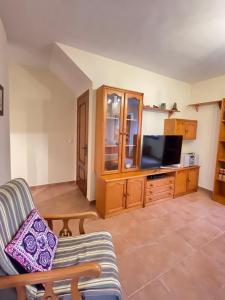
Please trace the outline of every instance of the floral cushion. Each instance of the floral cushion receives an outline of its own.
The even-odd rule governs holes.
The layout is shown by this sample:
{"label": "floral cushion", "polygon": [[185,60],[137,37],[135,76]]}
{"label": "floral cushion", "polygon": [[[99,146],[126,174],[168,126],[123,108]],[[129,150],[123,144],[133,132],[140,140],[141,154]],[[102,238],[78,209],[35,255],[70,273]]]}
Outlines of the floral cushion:
{"label": "floral cushion", "polygon": [[30,272],[43,271],[47,271],[51,269],[53,260],[55,253],[57,247],[58,239],[54,234],[49,228],[45,220],[41,217],[35,208],[30,214],[26,220],[17,232],[15,236],[9,244],[5,248],[5,252],[20,264],[26,271]]}

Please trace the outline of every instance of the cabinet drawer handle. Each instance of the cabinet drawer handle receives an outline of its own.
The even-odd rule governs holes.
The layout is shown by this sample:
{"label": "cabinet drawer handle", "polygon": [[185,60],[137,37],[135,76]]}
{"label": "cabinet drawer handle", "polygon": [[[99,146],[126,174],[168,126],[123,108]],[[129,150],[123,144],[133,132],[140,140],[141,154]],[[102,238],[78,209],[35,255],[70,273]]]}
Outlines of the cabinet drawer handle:
{"label": "cabinet drawer handle", "polygon": [[131,195],[128,193],[126,193],[126,196],[129,197]]}

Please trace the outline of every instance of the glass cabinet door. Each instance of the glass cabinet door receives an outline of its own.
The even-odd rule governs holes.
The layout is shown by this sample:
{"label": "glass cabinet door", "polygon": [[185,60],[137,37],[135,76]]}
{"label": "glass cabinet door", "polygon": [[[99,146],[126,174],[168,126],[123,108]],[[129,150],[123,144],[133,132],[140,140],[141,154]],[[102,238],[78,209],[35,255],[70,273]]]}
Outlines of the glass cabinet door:
{"label": "glass cabinet door", "polygon": [[121,160],[122,138],[122,125],[123,127],[122,121],[123,105],[124,97],[123,93],[115,92],[111,91],[107,91],[105,97],[105,102],[106,107],[105,112],[105,129],[104,152],[104,172],[111,172],[120,170],[121,166]]}
{"label": "glass cabinet door", "polygon": [[125,104],[124,127],[124,138],[123,145],[124,143],[123,156],[123,171],[128,171],[129,169],[133,170],[138,168],[139,162],[139,148],[140,144],[141,126],[141,114],[142,98],[137,96],[138,95],[126,94]]}

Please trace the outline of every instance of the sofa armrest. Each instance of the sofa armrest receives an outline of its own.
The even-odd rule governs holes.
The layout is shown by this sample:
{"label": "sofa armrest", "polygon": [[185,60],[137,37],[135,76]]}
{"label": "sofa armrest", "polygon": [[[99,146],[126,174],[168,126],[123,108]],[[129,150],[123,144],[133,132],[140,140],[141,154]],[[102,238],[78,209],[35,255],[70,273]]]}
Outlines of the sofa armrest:
{"label": "sofa armrest", "polygon": [[57,214],[52,215],[48,215],[44,216],[44,219],[47,221],[50,228],[53,229],[53,221],[58,220],[62,220],[63,222],[63,227],[59,234],[61,236],[71,236],[72,234],[72,232],[69,227],[69,220],[77,219],[81,220],[79,222],[79,230],[80,234],[84,234],[85,233],[84,226],[84,220],[88,218],[96,218],[98,217],[97,213],[92,211],[87,211],[89,212],[85,212],[73,214],[65,214],[55,215]]}
{"label": "sofa armrest", "polygon": [[29,273],[25,274],[8,276],[4,276],[0,277],[0,289],[3,289],[15,287],[17,289],[18,299],[21,300],[26,300],[26,294],[25,287],[26,285],[43,284],[45,288],[45,293],[42,299],[48,299],[48,297],[52,297],[52,299],[59,299],[54,293],[53,288],[53,282],[61,280],[71,279],[71,295],[73,300],[82,300],[78,290],[78,281],[79,277],[83,276],[94,277],[98,277],[101,272],[101,268],[99,264],[95,263],[84,263],[79,265],[55,269],[50,271],[42,272]]}

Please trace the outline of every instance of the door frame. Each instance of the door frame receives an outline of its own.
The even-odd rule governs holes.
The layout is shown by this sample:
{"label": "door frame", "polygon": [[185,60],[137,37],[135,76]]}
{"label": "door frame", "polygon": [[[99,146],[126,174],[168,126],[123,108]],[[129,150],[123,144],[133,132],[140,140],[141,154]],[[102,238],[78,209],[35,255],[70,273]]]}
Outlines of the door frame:
{"label": "door frame", "polygon": [[89,146],[88,148],[89,134],[89,89],[88,89],[77,98],[76,105],[76,112],[77,124],[76,135],[77,133],[76,142],[76,149],[77,147],[76,156],[76,178],[77,180],[78,170],[78,166],[79,148],[79,142],[80,144],[79,137],[79,133],[78,135],[79,127],[79,111],[78,109],[79,105],[79,101],[81,101],[83,97],[87,95],[88,96],[87,107],[87,113],[86,124],[87,146],[86,165],[86,182],[87,182],[86,186],[86,190],[84,191],[80,188],[79,184],[77,184],[79,188],[86,198],[87,196],[88,177],[88,152]]}

